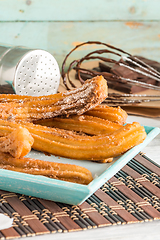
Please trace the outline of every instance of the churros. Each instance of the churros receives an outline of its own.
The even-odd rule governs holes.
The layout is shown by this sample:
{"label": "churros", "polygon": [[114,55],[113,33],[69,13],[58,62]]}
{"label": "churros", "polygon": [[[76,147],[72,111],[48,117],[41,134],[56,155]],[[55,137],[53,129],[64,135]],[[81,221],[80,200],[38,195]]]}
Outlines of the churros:
{"label": "churros", "polygon": [[7,102],[7,96],[0,104],[0,118],[5,120],[20,121],[32,122],[36,120],[56,117],[57,116],[68,116],[76,114],[80,115],[89,110],[100,104],[107,97],[108,91],[106,80],[102,76],[98,76],[94,78],[86,81],[84,85],[79,88],[62,93],[58,93],[53,95],[38,97],[33,97],[27,98],[19,96],[15,96],[9,95]]}
{"label": "churros", "polygon": [[127,111],[125,111],[120,107],[110,107],[106,105],[99,105],[97,106],[91,110],[88,111],[84,114],[97,117],[107,120],[108,120],[112,122],[119,123],[117,124],[121,124],[123,125],[125,123],[128,116],[126,112]]}
{"label": "churros", "polygon": [[0,156],[0,168],[29,174],[37,175],[41,175],[59,180],[67,181],[82,184],[88,184],[93,180],[91,172],[87,169],[83,167],[71,164],[67,164],[52,162],[40,160],[29,158],[14,158],[9,155],[9,154],[5,153],[1,153]]}
{"label": "churros", "polygon": [[[75,133],[74,132],[61,129],[49,128],[45,126],[36,125],[31,123],[24,123],[20,126],[26,127],[31,134],[34,139],[33,148],[39,151],[51,153],[51,154],[73,159],[92,160],[103,160],[109,158],[118,156],[122,154],[134,146],[142,142],[146,137],[146,133],[144,127],[136,122],[131,124],[127,124],[112,133],[94,136],[82,136]],[[8,126],[11,128],[16,128],[19,124],[6,121],[0,120],[0,126]]]}
{"label": "churros", "polygon": [[131,148],[140,143],[146,138],[146,134],[144,128],[137,123],[132,124],[127,124],[108,136],[103,135],[103,136],[84,137],[84,135],[82,139],[76,139],[76,140],[72,137],[64,138],[62,142],[51,141],[45,138],[37,136],[34,144],[35,149],[42,151],[48,151],[53,154],[58,155],[65,157],[74,159],[91,160],[102,160],[107,158],[119,156]]}
{"label": "churros", "polygon": [[20,126],[18,126],[18,127],[5,136],[4,137],[0,137],[0,152],[10,153],[13,157],[19,158],[24,156],[28,154],[31,150],[34,140],[33,138],[27,129]]}
{"label": "churros", "polygon": [[[104,105],[98,105],[106,99],[108,91],[106,81],[101,75],[89,80],[88,80],[79,88],[68,91],[64,93],[58,93],[53,95],[38,97],[32,97],[16,95],[0,95],[0,151],[4,153],[0,153],[0,168],[31,174],[41,175],[61,180],[84,184],[89,184],[92,180],[92,175],[90,171],[82,167],[75,165],[49,162],[30,158],[24,158],[24,155],[32,148],[38,151],[67,158],[80,160],[97,161],[103,163],[110,162],[113,158],[118,156],[142,142],[146,137],[145,129],[137,122],[123,126],[127,118],[127,113],[119,107],[115,108]],[[23,144],[19,141],[23,140]]]}
{"label": "churros", "polygon": [[40,120],[36,122],[35,123],[40,125],[57,128],[73,131],[76,131],[80,133],[85,133],[91,135],[97,135],[108,134],[113,132],[121,127],[123,125],[106,120],[96,117],[82,114],[84,115],[76,116],[76,115],[68,117],[69,118],[61,117],[49,119],[46,119]]}

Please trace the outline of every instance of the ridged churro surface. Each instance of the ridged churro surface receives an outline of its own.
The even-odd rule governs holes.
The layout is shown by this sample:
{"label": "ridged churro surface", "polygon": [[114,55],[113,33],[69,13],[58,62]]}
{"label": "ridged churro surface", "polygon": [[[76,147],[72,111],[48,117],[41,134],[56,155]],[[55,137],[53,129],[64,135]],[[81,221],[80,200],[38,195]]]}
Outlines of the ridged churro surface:
{"label": "ridged churro surface", "polygon": [[93,180],[91,172],[87,169],[83,167],[71,164],[67,164],[51,162],[40,160],[29,158],[14,158],[9,155],[9,154],[5,153],[1,153],[0,156],[0,168],[29,174],[37,175],[41,175],[52,178],[60,180],[72,182],[82,184],[88,184]]}
{"label": "ridged churro surface", "polygon": [[105,134],[113,132],[123,126],[117,123],[113,122],[103,119],[89,115],[83,115],[85,114],[78,116],[76,116],[76,115],[68,117],[60,117],[49,119],[40,120],[36,122],[35,123],[40,125],[57,128],[73,131],[76,131],[80,133],[85,133],[91,135],[98,135]]}
{"label": "ridged churro surface", "polygon": [[[146,137],[146,133],[144,127],[139,124],[139,123],[135,122],[121,127],[117,130],[112,133],[108,134],[90,136],[82,135],[77,134],[72,131],[62,130],[64,129],[51,128],[44,126],[37,125],[30,123],[24,123],[20,126],[26,127],[31,134],[34,139],[33,148],[36,150],[49,153],[60,156],[73,159],[92,160],[103,160],[109,158],[118,156],[122,154],[134,146],[142,142]],[[11,122],[0,120],[0,130],[5,128],[3,126],[8,126],[11,128],[17,128],[20,124]]]}
{"label": "ridged churro surface", "polygon": [[94,78],[86,81],[81,87],[64,93],[60,93],[52,95],[39,97],[29,97],[31,98],[26,97],[16,96],[16,97],[11,95],[4,97],[3,93],[4,100],[0,102],[0,118],[5,120],[20,121],[24,121],[33,122],[34,120],[50,118],[63,115],[65,116],[74,115],[72,114],[80,115],[89,110],[100,104],[107,97],[108,91],[107,84],[105,80],[102,76],[98,76]]}
{"label": "ridged churro surface", "polygon": [[99,105],[97,106],[93,109],[90,110],[85,113],[86,115],[95,116],[103,119],[108,120],[112,122],[119,123],[117,124],[121,124],[123,125],[126,121],[128,116],[126,112],[127,111],[125,111],[120,107],[110,107],[106,105]]}

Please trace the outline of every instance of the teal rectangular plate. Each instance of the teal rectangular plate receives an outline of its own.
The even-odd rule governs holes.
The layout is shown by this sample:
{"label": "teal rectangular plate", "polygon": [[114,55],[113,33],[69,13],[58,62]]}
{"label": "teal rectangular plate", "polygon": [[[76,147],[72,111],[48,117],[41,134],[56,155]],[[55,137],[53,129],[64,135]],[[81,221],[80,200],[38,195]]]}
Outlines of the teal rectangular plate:
{"label": "teal rectangular plate", "polygon": [[136,155],[150,142],[160,133],[160,128],[156,127],[157,128],[145,126],[145,130],[147,134],[146,139],[140,144],[134,147],[118,158],[114,159],[111,163],[99,163],[88,161],[74,160],[53,156],[47,156],[44,154],[36,151],[32,151],[26,156],[31,158],[40,159],[46,161],[50,161],[66,163],[74,164],[85,167],[91,171],[94,179],[90,184],[86,185],[79,184],[53,179],[47,178],[47,177],[28,174],[16,172],[8,170],[0,169],[0,189],[36,197],[54,201],[76,205],[83,203],[87,199],[107,181],[113,176],[122,168]]}

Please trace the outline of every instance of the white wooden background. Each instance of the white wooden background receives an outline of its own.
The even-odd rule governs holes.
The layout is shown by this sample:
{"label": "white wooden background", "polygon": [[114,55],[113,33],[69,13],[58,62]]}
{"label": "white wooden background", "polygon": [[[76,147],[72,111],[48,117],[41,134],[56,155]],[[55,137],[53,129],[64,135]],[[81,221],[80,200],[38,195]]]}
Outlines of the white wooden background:
{"label": "white wooden background", "polygon": [[[90,40],[99,40],[119,47],[133,54],[139,54],[160,61],[160,0],[74,0],[0,0],[0,43],[16,45],[21,45],[33,48],[40,48],[49,51],[57,60],[60,66],[65,56],[73,47],[79,43]],[[73,58],[82,56],[81,52],[77,51],[76,55],[73,55]]]}

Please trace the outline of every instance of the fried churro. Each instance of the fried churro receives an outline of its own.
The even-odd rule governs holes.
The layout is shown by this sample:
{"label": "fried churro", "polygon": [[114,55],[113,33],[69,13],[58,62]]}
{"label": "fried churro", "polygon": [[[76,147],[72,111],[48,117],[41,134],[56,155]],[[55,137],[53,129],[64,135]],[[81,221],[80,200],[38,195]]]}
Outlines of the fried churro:
{"label": "fried churro", "polygon": [[50,119],[45,119],[37,121],[35,123],[40,125],[57,128],[74,131],[76,131],[80,133],[85,133],[91,135],[98,135],[107,134],[113,132],[121,127],[123,125],[106,120],[96,117],[82,114],[84,115],[76,116],[71,116],[67,118],[63,117],[54,118]]}
{"label": "fried churro", "polygon": [[4,137],[0,137],[0,152],[10,153],[13,157],[19,158],[24,156],[28,154],[31,150],[34,140],[33,138],[27,129],[20,126],[18,126],[18,127],[5,136]]}
{"label": "fried churro", "polygon": [[91,172],[87,169],[83,167],[71,164],[67,164],[52,162],[40,160],[29,158],[14,158],[10,156],[12,155],[5,153],[1,153],[0,156],[0,168],[29,174],[37,175],[41,175],[59,180],[67,181],[76,183],[81,184],[88,184],[93,180]]}
{"label": "fried churro", "polygon": [[[98,76],[86,81],[84,85],[79,88],[62,93],[58,93],[53,95],[39,97],[21,98],[21,96],[13,97],[14,101],[7,102],[5,99],[4,102],[0,103],[0,118],[5,120],[22,121],[32,122],[35,120],[51,118],[58,116],[69,116],[75,114],[80,115],[89,110],[100,104],[107,97],[108,91],[107,85],[105,80],[102,76]],[[6,99],[10,97],[11,100],[11,95],[4,98]]]}
{"label": "fried churro", "polygon": [[[134,146],[142,142],[146,137],[146,133],[144,127],[139,124],[139,123],[135,122],[131,124],[127,124],[121,127],[117,130],[112,133],[94,136],[82,136],[77,134],[72,131],[69,131],[61,129],[51,128],[44,126],[37,125],[30,123],[24,123],[20,126],[26,127],[31,134],[34,139],[33,148],[38,151],[47,152],[51,154],[73,159],[92,160],[102,160],[118,156],[122,154]],[[0,120],[0,126],[8,126],[11,128],[16,128],[18,124],[6,121]]]}
{"label": "fried churro", "polygon": [[110,107],[106,105],[99,105],[94,108],[86,112],[85,115],[95,116],[103,119],[111,121],[116,123],[121,124],[123,125],[126,121],[128,116],[125,110],[124,110],[120,107]]}
{"label": "fried churro", "polygon": [[73,159],[92,160],[101,160],[109,158],[118,156],[122,154],[131,148],[140,143],[146,138],[146,134],[144,128],[137,123],[127,124],[108,136],[103,135],[103,136],[84,137],[81,139],[75,139],[71,137],[65,138],[63,139],[63,143],[61,142],[51,141],[45,138],[38,136],[37,135],[34,144],[35,149],[42,151],[48,151],[53,154]]}

